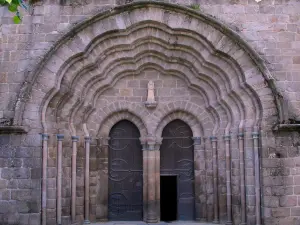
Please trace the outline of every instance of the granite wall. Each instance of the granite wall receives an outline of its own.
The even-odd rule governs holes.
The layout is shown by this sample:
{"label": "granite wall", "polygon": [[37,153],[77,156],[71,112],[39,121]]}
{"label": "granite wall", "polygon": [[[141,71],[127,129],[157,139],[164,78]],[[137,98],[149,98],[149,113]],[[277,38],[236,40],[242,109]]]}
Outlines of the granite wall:
{"label": "granite wall", "polygon": [[[41,224],[41,205],[42,139],[40,133],[44,132],[41,126],[35,123],[35,118],[40,116],[38,107],[33,104],[27,106],[27,110],[31,112],[31,116],[24,117],[21,123],[14,121],[18,96],[22,91],[21,86],[29,82],[29,75],[45,54],[62,35],[67,32],[76,24],[96,14],[110,9],[116,6],[133,2],[131,1],[99,0],[73,1],[67,0],[62,4],[58,1],[47,0],[36,4],[31,8],[29,13],[23,12],[23,24],[15,25],[12,21],[12,14],[1,6],[0,11],[0,121],[1,128],[0,143],[0,223],[5,225],[28,224]],[[282,126],[270,128],[262,130],[260,151],[261,163],[262,221],[266,224],[298,224],[300,220],[300,210],[299,189],[300,185],[299,168],[300,141],[299,137],[300,101],[300,2],[295,0],[263,0],[258,3],[253,0],[221,0],[215,1],[203,0],[178,0],[168,2],[186,6],[195,10],[209,14],[237,33],[259,54],[270,73],[270,77],[274,78],[278,92],[283,96],[285,111],[278,121]],[[48,206],[49,224],[55,223],[56,149],[56,138],[50,136],[48,167]],[[234,151],[238,152],[238,148],[234,146],[232,154],[233,206],[238,214],[240,206],[238,156]],[[78,174],[78,220],[83,220],[83,165],[84,155],[83,142],[79,144]],[[70,162],[68,156],[64,163],[64,174],[66,191],[64,192],[63,209],[64,216],[70,214]],[[251,178],[249,178],[247,193],[247,208],[249,212],[249,224],[254,224],[250,217],[254,215],[253,200],[254,192]],[[209,199],[212,193],[207,194],[208,209],[212,211],[213,206]],[[142,97],[138,94],[146,90],[136,90],[136,96],[132,93],[131,98]],[[71,150],[71,143],[67,143],[65,154],[69,154]],[[249,177],[253,177],[252,164],[248,168]],[[53,114],[50,108],[47,112],[51,122]],[[52,129],[53,134],[58,133],[56,125]],[[250,153],[246,158],[253,162],[253,157]],[[97,185],[96,178],[91,178],[93,185]],[[179,94],[181,89],[172,94],[170,89],[169,95]],[[226,214],[224,208],[221,212],[224,219]],[[232,142],[237,147],[235,138]],[[212,175],[209,171],[207,177]],[[211,147],[209,142],[207,148]],[[213,218],[212,214],[208,217]]]}

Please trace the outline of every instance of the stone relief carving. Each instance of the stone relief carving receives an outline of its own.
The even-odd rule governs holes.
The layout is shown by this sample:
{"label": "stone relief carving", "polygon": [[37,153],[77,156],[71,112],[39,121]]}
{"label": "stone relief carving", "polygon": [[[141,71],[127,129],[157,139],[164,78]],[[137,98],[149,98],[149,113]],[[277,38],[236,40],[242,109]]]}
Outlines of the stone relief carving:
{"label": "stone relief carving", "polygon": [[145,106],[148,108],[155,108],[157,106],[157,102],[155,100],[154,90],[155,90],[154,82],[151,79],[148,83],[148,90],[147,101],[145,102]]}

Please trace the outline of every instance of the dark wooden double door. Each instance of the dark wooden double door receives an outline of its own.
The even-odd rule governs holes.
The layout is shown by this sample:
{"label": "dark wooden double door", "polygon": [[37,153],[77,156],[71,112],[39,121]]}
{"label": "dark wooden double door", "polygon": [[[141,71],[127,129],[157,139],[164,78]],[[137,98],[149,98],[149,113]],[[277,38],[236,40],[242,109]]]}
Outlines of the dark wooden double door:
{"label": "dark wooden double door", "polygon": [[[138,221],[143,220],[143,164],[142,147],[139,139],[140,135],[138,128],[132,123],[126,120],[117,123],[110,131],[109,150],[109,162],[108,169],[109,185],[108,208],[108,216],[109,220]],[[163,134],[163,142],[160,149],[161,153],[161,168],[160,172],[162,176],[169,176],[173,177],[173,182],[171,186],[161,186],[164,190],[170,188],[174,191],[176,188],[176,193],[172,199],[176,204],[176,210],[173,206],[173,211],[168,211],[168,213],[175,215],[174,220],[194,220],[194,172],[192,131],[190,130],[189,126],[180,120],[175,120],[167,125],[164,129]],[[166,201],[160,203],[163,208],[168,208],[171,202]],[[168,185],[170,185],[170,182],[164,182]],[[165,213],[164,212],[161,207],[161,213]],[[165,199],[161,195],[161,200]]]}

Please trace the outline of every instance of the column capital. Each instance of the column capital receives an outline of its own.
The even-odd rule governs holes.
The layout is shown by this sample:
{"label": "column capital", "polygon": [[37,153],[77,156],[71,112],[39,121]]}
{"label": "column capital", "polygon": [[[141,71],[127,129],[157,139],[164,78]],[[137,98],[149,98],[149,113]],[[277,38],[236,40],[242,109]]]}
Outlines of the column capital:
{"label": "column capital", "polygon": [[259,137],[259,133],[257,132],[253,132],[252,135],[253,140],[254,139],[258,139]]}
{"label": "column capital", "polygon": [[148,141],[147,144],[147,150],[152,151],[157,151],[155,150],[159,151],[161,143],[161,142],[160,140],[156,140],[154,141]]}
{"label": "column capital", "polygon": [[89,136],[87,136],[83,139],[85,139],[85,142],[91,142],[91,137]]}
{"label": "column capital", "polygon": [[73,142],[78,142],[79,138],[78,136],[73,136],[71,137]]}
{"label": "column capital", "polygon": [[238,139],[243,139],[244,137],[244,133],[238,133],[237,135]]}
{"label": "column capital", "polygon": [[147,148],[147,144],[145,143],[143,144],[142,145],[142,151],[147,151],[148,149]]}
{"label": "column capital", "polygon": [[194,145],[201,145],[201,137],[192,137],[193,141],[194,141]]}
{"label": "column capital", "polygon": [[217,141],[217,137],[215,136],[211,136],[210,138],[211,142],[216,142]]}
{"label": "column capital", "polygon": [[109,144],[110,137],[98,137],[100,138],[96,139],[98,144],[101,145],[106,146],[110,145]]}
{"label": "column capital", "polygon": [[159,146],[161,145],[157,146],[157,144],[155,142],[153,143],[148,143],[147,148],[148,151],[152,151],[159,150]]}
{"label": "column capital", "polygon": [[229,141],[231,139],[231,135],[224,135],[223,137],[225,141]]}
{"label": "column capital", "polygon": [[43,140],[48,140],[49,139],[49,135],[48,134],[42,133],[41,135]]}
{"label": "column capital", "polygon": [[56,137],[57,135],[57,140],[60,141],[62,141],[64,138],[64,134],[57,134]]}
{"label": "column capital", "polygon": [[142,145],[147,144],[147,137],[140,137],[139,139]]}
{"label": "column capital", "polygon": [[152,151],[159,150],[160,146],[162,142],[162,138],[158,138],[153,136],[148,136],[146,137],[141,137],[140,140],[143,147],[143,151],[144,150]]}

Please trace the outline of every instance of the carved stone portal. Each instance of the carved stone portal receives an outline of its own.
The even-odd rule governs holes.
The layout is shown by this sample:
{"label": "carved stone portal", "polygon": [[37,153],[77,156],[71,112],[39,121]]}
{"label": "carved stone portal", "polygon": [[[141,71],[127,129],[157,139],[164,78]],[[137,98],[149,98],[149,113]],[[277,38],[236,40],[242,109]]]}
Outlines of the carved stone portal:
{"label": "carved stone portal", "polygon": [[145,106],[148,108],[155,108],[157,106],[157,102],[155,100],[154,89],[155,91],[154,82],[152,80],[148,82],[148,90],[147,101],[145,102]]}

